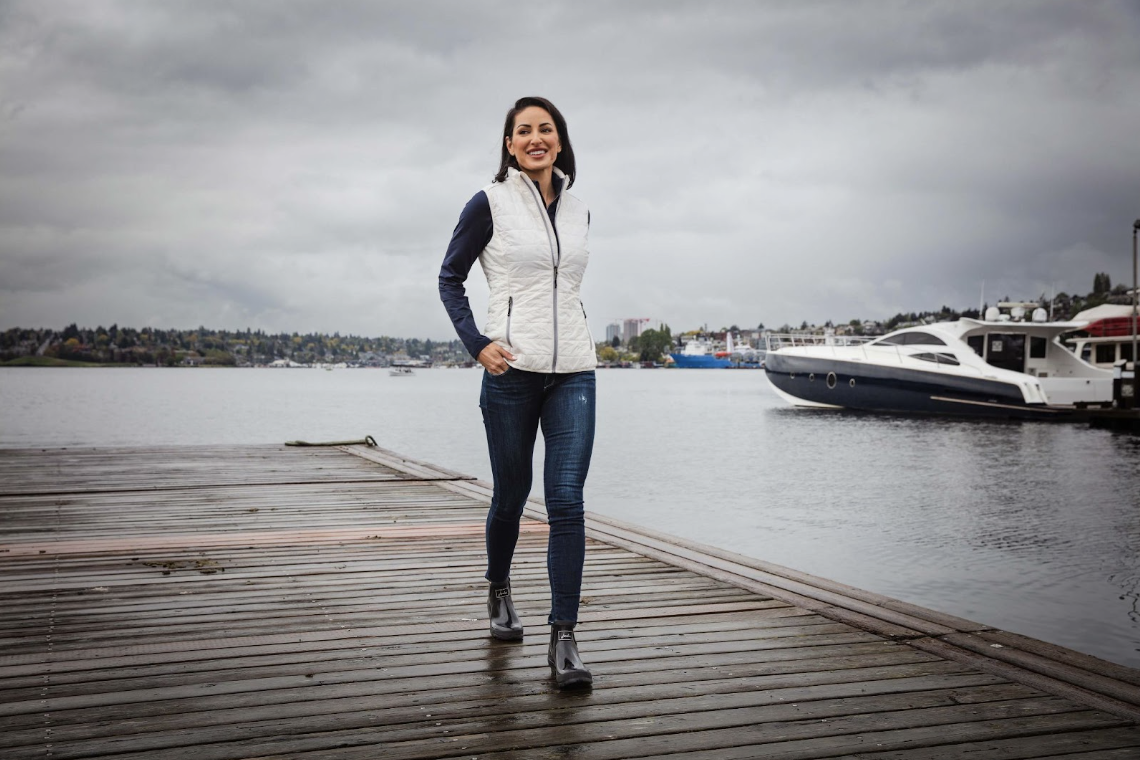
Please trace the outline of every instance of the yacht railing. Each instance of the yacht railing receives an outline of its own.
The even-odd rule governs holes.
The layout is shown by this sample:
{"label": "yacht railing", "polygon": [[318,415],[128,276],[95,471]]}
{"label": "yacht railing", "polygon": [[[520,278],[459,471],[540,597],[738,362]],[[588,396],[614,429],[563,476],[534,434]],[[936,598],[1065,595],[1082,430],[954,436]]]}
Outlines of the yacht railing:
{"label": "yacht railing", "polygon": [[876,338],[865,336],[831,335],[808,333],[771,333],[765,335],[766,347],[768,351],[774,351],[785,347],[808,346],[833,346],[837,347],[858,346],[865,345]]}

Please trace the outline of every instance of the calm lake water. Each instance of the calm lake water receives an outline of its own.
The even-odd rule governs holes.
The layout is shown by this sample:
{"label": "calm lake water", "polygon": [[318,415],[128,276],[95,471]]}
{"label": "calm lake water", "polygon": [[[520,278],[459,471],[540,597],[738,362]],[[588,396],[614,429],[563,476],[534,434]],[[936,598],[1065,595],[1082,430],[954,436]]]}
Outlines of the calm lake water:
{"label": "calm lake water", "polygon": [[[773,394],[762,372],[713,370],[600,370],[598,374],[598,434],[587,492],[587,509],[1094,654],[1140,668],[1140,438],[1070,425],[960,421],[791,410]],[[390,377],[385,370],[153,369],[87,369],[0,368],[0,447],[250,443],[359,438],[371,433],[383,447],[490,480],[478,399],[481,369],[420,369],[413,378]]]}

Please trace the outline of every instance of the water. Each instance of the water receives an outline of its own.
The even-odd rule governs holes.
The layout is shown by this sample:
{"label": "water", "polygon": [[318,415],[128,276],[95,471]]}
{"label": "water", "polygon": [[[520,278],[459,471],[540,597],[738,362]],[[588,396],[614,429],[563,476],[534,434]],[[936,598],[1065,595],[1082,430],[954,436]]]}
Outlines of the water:
{"label": "water", "polygon": [[[761,372],[713,370],[601,370],[598,374],[598,434],[586,498],[590,510],[1059,644],[1140,668],[1140,439],[1079,426],[913,418],[792,410],[775,396]],[[0,447],[174,444],[270,443],[358,438],[371,433],[386,448],[490,480],[478,399],[480,370],[420,369],[414,378],[390,378],[384,370],[87,369],[0,368]]]}

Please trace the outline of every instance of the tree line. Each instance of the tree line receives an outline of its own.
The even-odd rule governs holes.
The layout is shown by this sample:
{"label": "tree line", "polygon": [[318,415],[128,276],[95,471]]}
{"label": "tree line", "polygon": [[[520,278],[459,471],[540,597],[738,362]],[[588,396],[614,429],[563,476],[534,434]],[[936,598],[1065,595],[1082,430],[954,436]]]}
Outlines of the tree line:
{"label": "tree line", "polygon": [[121,327],[115,324],[93,328],[79,327],[74,322],[61,330],[38,328],[12,328],[0,333],[0,361],[8,361],[29,355],[87,363],[170,366],[177,364],[192,356],[197,363],[222,366],[267,364],[282,359],[304,364],[320,363],[357,362],[362,355],[390,356],[403,354],[416,358],[427,356],[446,360],[457,354],[467,356],[459,340],[444,342],[427,339],[312,333],[268,333],[261,330],[228,331],[201,327],[192,330]]}
{"label": "tree line", "polygon": [[[376,337],[315,333],[268,333],[261,330],[228,331],[199,327],[193,330],[119,327],[80,328],[74,322],[61,330],[16,327],[0,332],[0,363],[31,356],[88,363],[167,366],[181,363],[190,356],[198,363],[223,366],[267,364],[284,358],[301,364],[355,362],[370,355],[382,357],[405,355],[412,358],[429,357],[436,361],[471,361],[461,342],[385,336]],[[1081,311],[1106,303],[1130,303],[1130,291],[1124,284],[1113,285],[1108,273],[1095,273],[1092,291],[1084,295],[1061,292],[1050,298],[1043,294],[1036,301],[1058,320],[1068,320]],[[671,350],[679,336],[674,336],[666,323],[646,330],[624,345],[616,337],[608,344],[597,345],[601,361],[635,360],[658,361]],[[854,319],[841,324],[856,334],[883,333],[928,319],[946,321],[979,316],[978,309],[956,310],[944,305],[935,311],[901,312],[879,323]],[[719,331],[739,333],[741,328],[734,324]],[[804,321],[798,330],[821,329]],[[798,329],[785,324],[775,331],[788,332]],[[836,328],[836,324],[829,319],[821,328]],[[765,330],[762,321],[756,329]]]}

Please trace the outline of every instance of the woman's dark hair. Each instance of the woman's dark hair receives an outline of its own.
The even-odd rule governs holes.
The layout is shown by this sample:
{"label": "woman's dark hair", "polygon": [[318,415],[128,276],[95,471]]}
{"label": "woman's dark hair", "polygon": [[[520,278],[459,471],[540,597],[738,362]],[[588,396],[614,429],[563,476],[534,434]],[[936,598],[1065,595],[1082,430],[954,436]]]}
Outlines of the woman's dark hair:
{"label": "woman's dark hair", "polygon": [[502,182],[506,180],[508,167],[519,168],[515,158],[506,149],[505,138],[512,136],[515,117],[525,109],[532,106],[543,108],[552,116],[560,141],[561,149],[553,164],[567,176],[567,189],[573,185],[576,173],[574,153],[572,147],[565,120],[559,110],[547,99],[533,96],[520,98],[507,113],[501,143],[501,160],[499,170],[494,178],[494,182]]}

